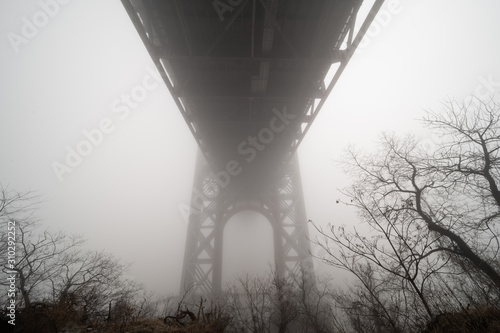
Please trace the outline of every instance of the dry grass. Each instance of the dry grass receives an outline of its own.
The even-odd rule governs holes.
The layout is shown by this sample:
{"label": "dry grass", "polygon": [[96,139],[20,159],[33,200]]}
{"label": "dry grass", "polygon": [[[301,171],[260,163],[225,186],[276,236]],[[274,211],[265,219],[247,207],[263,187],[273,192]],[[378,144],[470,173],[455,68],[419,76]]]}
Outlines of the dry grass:
{"label": "dry grass", "polygon": [[[164,324],[162,319],[141,319],[134,322],[129,323],[126,325],[121,325],[117,323],[112,323],[98,327],[93,327],[90,332],[101,333],[189,333],[217,333],[222,332],[217,325],[204,323],[191,323],[184,326],[178,325],[168,325]],[[87,326],[79,326],[71,329],[68,333],[80,333],[87,332]]]}
{"label": "dry grass", "polygon": [[198,305],[192,307],[197,308],[195,312],[190,311],[185,304],[183,310],[180,303],[174,317],[170,316],[164,319],[159,319],[140,317],[134,309],[128,306],[119,306],[110,307],[107,315],[102,315],[82,321],[82,310],[76,310],[71,302],[45,303],[38,303],[25,309],[20,312],[19,320],[24,329],[23,333],[80,333],[84,332],[109,333],[170,333],[174,332],[211,333],[223,333],[231,320],[230,314],[215,304],[206,305],[202,297]]}
{"label": "dry grass", "polygon": [[169,326],[165,325],[162,320],[158,319],[146,319],[132,323],[127,327],[126,332],[132,333],[137,332],[166,333],[182,333],[186,332],[197,333],[216,333],[223,332],[218,325],[218,323],[200,323],[202,322],[186,324],[186,326],[179,326],[175,325]]}
{"label": "dry grass", "polygon": [[464,310],[459,312],[443,314],[438,316],[426,326],[428,327],[422,333],[500,333],[500,309],[495,307],[483,307],[471,310]]}

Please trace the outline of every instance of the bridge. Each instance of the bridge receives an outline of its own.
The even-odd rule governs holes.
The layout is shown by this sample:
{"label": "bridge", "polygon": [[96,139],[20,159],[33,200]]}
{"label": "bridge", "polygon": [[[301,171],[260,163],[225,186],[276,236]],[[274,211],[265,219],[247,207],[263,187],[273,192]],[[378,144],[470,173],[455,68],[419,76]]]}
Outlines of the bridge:
{"label": "bridge", "polygon": [[308,238],[308,230],[296,151],[384,1],[375,0],[365,18],[357,17],[363,0],[121,0],[199,147],[189,218],[181,290],[190,287],[194,294],[217,295],[221,294],[223,229],[229,218],[241,210],[254,210],[264,215],[272,225],[276,271],[281,276],[313,277],[314,273]]}

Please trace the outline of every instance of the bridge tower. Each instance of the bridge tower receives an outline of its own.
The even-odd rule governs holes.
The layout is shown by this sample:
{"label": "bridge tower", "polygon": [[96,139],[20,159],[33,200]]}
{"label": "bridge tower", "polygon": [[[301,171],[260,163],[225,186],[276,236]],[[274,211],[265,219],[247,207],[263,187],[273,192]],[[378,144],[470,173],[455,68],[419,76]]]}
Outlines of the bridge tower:
{"label": "bridge tower", "polygon": [[121,0],[127,12],[195,140],[199,148],[189,217],[181,292],[192,285],[194,294],[217,295],[222,292],[222,247],[223,229],[230,217],[241,210],[254,210],[265,216],[272,225],[276,271],[281,276],[314,277],[313,267],[309,253],[308,232],[297,156],[296,151],[385,0],[374,0],[366,16],[360,17],[361,0]]}
{"label": "bridge tower", "polygon": [[202,154],[198,154],[191,203],[182,279],[181,294],[189,289],[193,294],[212,295],[219,295],[222,291],[221,281],[222,273],[223,229],[230,218],[239,212],[245,210],[251,210],[261,213],[271,224],[273,232],[275,268],[277,275],[284,278],[290,277],[301,278],[314,281],[314,271],[310,253],[310,246],[308,238],[308,229],[305,211],[298,159],[296,154],[286,165],[280,177],[265,192],[249,195],[243,191],[238,193],[231,193],[220,186],[221,182],[213,172]]}

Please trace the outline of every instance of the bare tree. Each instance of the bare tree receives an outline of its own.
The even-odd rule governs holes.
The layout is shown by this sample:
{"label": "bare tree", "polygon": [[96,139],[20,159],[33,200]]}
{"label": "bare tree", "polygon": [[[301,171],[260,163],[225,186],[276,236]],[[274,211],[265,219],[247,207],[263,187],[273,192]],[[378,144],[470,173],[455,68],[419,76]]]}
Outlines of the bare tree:
{"label": "bare tree", "polygon": [[41,202],[39,195],[33,192],[16,192],[0,185],[0,218],[3,223],[9,220],[15,220],[21,222],[28,220],[33,220],[33,214],[35,209]]}
{"label": "bare tree", "polygon": [[[316,227],[323,239],[315,241],[327,251],[329,258],[322,258],[332,265],[349,271],[357,277],[362,288],[336,298],[342,300],[354,326],[359,331],[379,331],[381,324],[374,319],[382,317],[392,331],[416,331],[422,324],[422,319],[429,320],[446,310],[459,308],[466,309],[471,304],[498,303],[500,293],[499,235],[500,207],[500,193],[497,185],[500,180],[500,106],[493,101],[486,102],[475,99],[472,103],[463,106],[449,100],[441,113],[429,112],[423,122],[439,134],[441,142],[431,151],[412,136],[383,135],[379,151],[364,155],[351,148],[342,163],[347,173],[354,178],[353,185],[340,192],[346,197],[337,201],[354,207],[369,231],[329,226],[328,232]],[[373,320],[364,321],[375,308]],[[369,307],[357,307],[368,303]]]}
{"label": "bare tree", "polygon": [[[13,240],[17,231],[16,224],[27,222],[34,223],[33,212],[39,202],[39,197],[32,192],[19,193],[10,190],[0,184],[0,222],[6,232],[0,232],[0,249],[2,253],[8,253],[8,247],[16,246]],[[3,270],[7,263],[5,255],[0,258],[0,263]],[[0,284],[4,283],[3,279]],[[8,244],[10,240],[12,243]]]}
{"label": "bare tree", "polygon": [[255,333],[266,333],[271,331],[271,319],[274,309],[270,298],[271,292],[271,284],[268,277],[263,278],[251,277],[248,273],[243,276],[238,277],[235,284],[228,286],[227,301],[230,311],[234,315],[234,320],[232,324],[233,328],[237,330],[243,330]]}
{"label": "bare tree", "polygon": [[335,315],[333,307],[334,303],[333,294],[332,280],[331,276],[316,277],[314,283],[303,275],[294,279],[294,287],[297,301],[296,304],[299,314],[297,319],[296,330],[304,333],[311,332],[321,333],[334,332],[340,332],[339,326],[343,326]]}
{"label": "bare tree", "polygon": [[445,200],[456,203],[440,214],[431,215],[422,198],[425,193],[421,193],[415,209],[431,229],[448,238],[452,245],[448,246],[448,250],[491,279],[500,291],[500,267],[498,255],[500,249],[499,230],[500,210],[500,105],[493,100],[485,101],[475,98],[468,104],[460,104],[450,101],[444,105],[444,109],[442,113],[429,112],[423,122],[442,137],[442,145],[435,153],[432,160],[441,181],[446,187]]}
{"label": "bare tree", "polygon": [[333,301],[331,297],[331,279],[326,279],[310,281],[310,277],[300,276],[289,276],[285,278],[278,276],[272,269],[268,274],[262,277],[255,277],[248,274],[238,277],[236,283],[229,286],[225,301],[230,312],[233,316],[232,329],[236,331],[260,332],[312,332],[321,333],[336,332],[332,310]]}
{"label": "bare tree", "polygon": [[[40,222],[34,217],[34,211],[39,201],[39,197],[31,192],[18,193],[1,188],[0,217],[3,223],[14,226],[15,240],[10,243],[16,250],[16,257],[13,266],[4,255],[0,260],[3,274],[15,271],[19,282],[18,286],[24,306],[31,306],[33,294],[40,291],[45,283],[58,273],[60,267],[59,256],[82,245],[85,241],[79,236],[69,236],[62,232],[54,233],[46,230],[39,232]],[[6,247],[9,243],[6,238],[2,242],[2,247]]]}
{"label": "bare tree", "polygon": [[[8,241],[5,233],[1,233],[2,237],[0,245],[5,251],[9,245],[15,247],[16,259],[10,261],[7,256],[0,257],[1,274],[11,274],[15,272],[20,299],[17,306],[29,309],[36,305],[42,305],[44,317],[53,321],[50,325],[54,326],[56,322],[64,321],[77,312],[86,320],[105,319],[109,314],[106,308],[111,303],[130,304],[139,309],[142,314],[149,310],[146,303],[137,304],[136,296],[143,286],[123,278],[127,267],[109,253],[85,250],[83,248],[85,241],[81,236],[69,235],[61,231],[55,232],[42,228],[41,222],[36,219],[34,212],[39,197],[31,193],[20,194],[2,189],[0,193],[0,216],[2,223],[15,225],[15,241]],[[34,315],[40,315],[39,310],[32,310]],[[0,283],[5,284],[6,278],[2,278]],[[65,312],[72,315],[67,316]]]}
{"label": "bare tree", "polygon": [[270,294],[269,297],[275,310],[272,319],[273,324],[278,327],[278,333],[285,333],[291,326],[295,326],[300,314],[298,299],[298,287],[294,284],[292,279],[287,279],[278,275],[275,271],[272,276],[271,283],[272,288],[269,290]]}
{"label": "bare tree", "polygon": [[25,307],[31,306],[31,301],[30,296],[37,291],[37,288],[59,276],[60,270],[64,267],[65,263],[58,260],[69,251],[82,245],[85,241],[79,236],[68,236],[62,232],[55,233],[45,230],[39,234],[36,233],[36,224],[27,223],[24,225],[18,223],[18,243],[20,248],[18,251],[19,255],[15,267],[12,269],[17,272],[19,279],[19,287]]}
{"label": "bare tree", "polygon": [[391,214],[403,212],[411,217],[413,223],[420,223],[428,229],[439,242],[439,246],[428,252],[446,252],[454,258],[464,260],[475,269],[488,277],[500,289],[500,275],[498,271],[498,252],[500,248],[498,222],[500,214],[500,193],[497,186],[500,175],[500,106],[492,102],[486,103],[477,100],[475,104],[459,105],[450,102],[443,113],[429,113],[425,123],[442,133],[443,145],[433,152],[425,151],[414,138],[408,137],[401,139],[394,136],[384,136],[381,150],[378,155],[362,156],[351,154],[351,172],[357,180],[349,193],[352,199],[361,201],[371,195],[369,206],[373,212]]}
{"label": "bare tree", "polygon": [[[413,205],[409,200],[401,205],[390,201],[386,201],[376,192],[362,193],[351,189],[343,192],[349,198],[343,203],[355,207],[367,227],[363,233],[354,228],[328,226],[330,230],[326,231],[314,225],[323,239],[314,242],[324,248],[328,256],[320,259],[334,266],[348,271],[353,274],[371,295],[370,302],[377,301],[382,312],[373,318],[384,318],[391,326],[393,331],[407,330],[411,327],[418,327],[425,320],[431,319],[435,314],[428,296],[431,292],[431,277],[447,265],[450,259],[433,252],[433,247],[439,246],[439,238],[434,237],[429,230],[411,215],[407,213],[407,207]],[[398,315],[391,314],[386,307],[386,303],[395,308],[397,303]],[[385,293],[380,293],[380,287],[393,295],[389,296]],[[393,301],[380,299],[384,294]],[[410,317],[404,316],[409,313],[413,315]]]}
{"label": "bare tree", "polygon": [[90,286],[99,285],[106,289],[112,289],[114,285],[117,285],[125,272],[126,267],[120,264],[119,261],[110,254],[105,252],[89,251],[81,252],[80,250],[63,254],[60,259],[61,262],[59,275],[55,281],[52,281],[54,286],[54,290],[57,294],[57,298],[61,298],[70,293],[76,294]]}
{"label": "bare tree", "polygon": [[350,285],[346,290],[340,289],[333,292],[333,297],[335,301],[335,307],[339,309],[348,319],[348,324],[344,331],[353,332],[412,332],[411,326],[405,324],[396,306],[398,300],[393,298],[400,296],[395,290],[393,282],[386,279],[380,279],[372,264],[367,263],[358,265],[354,270],[355,276],[359,279]]}
{"label": "bare tree", "polygon": [[[118,260],[110,254],[105,252],[89,251],[71,251],[60,256],[58,274],[54,275],[50,280],[54,301],[61,302],[70,298],[74,304],[84,309],[87,317],[92,318],[103,317],[108,315],[105,310],[109,303],[125,305],[133,304],[135,309],[135,298],[142,287],[135,282],[124,279],[127,266],[120,264]],[[143,301],[139,309],[144,312],[146,304]],[[132,314],[126,318],[128,320],[132,318]]]}

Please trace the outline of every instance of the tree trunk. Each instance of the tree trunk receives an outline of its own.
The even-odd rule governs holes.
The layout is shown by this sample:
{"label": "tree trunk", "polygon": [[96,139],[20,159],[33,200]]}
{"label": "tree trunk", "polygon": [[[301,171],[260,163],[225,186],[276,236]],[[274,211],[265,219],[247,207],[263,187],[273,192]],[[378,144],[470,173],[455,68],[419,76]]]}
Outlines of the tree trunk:
{"label": "tree trunk", "polygon": [[31,307],[31,302],[30,300],[28,291],[26,289],[26,285],[25,287],[26,280],[22,271],[23,270],[19,270],[20,289],[24,303],[26,308]]}
{"label": "tree trunk", "polygon": [[500,292],[500,274],[489,264],[477,255],[460,236],[456,234],[452,231],[441,226],[436,223],[422,210],[420,193],[416,193],[416,205],[417,211],[426,223],[429,230],[436,232],[441,235],[445,236],[457,245],[458,249],[455,253],[467,259],[479,270],[488,276],[496,286]]}

